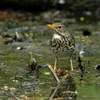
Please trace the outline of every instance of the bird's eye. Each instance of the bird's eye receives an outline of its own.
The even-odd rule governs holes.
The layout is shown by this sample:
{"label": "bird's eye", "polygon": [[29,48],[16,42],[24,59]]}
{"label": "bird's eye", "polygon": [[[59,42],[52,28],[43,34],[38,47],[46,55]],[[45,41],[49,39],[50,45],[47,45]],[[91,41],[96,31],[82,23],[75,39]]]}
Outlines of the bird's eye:
{"label": "bird's eye", "polygon": [[60,28],[61,28],[61,26],[57,27]]}

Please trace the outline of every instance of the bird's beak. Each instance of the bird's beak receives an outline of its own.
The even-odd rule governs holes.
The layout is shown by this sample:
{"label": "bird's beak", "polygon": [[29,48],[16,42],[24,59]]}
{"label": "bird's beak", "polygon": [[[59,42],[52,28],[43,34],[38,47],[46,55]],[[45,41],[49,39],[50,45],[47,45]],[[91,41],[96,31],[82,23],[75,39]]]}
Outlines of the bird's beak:
{"label": "bird's beak", "polygon": [[49,24],[47,26],[53,29],[57,29],[55,27]]}

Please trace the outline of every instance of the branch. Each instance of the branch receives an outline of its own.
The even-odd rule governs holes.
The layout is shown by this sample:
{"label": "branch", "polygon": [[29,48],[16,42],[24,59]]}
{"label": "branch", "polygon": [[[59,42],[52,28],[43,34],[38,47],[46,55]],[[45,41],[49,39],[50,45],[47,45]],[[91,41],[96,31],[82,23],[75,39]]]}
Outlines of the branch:
{"label": "branch", "polygon": [[60,81],[58,77],[53,69],[51,65],[47,64],[47,65],[54,77],[59,84],[60,82]]}

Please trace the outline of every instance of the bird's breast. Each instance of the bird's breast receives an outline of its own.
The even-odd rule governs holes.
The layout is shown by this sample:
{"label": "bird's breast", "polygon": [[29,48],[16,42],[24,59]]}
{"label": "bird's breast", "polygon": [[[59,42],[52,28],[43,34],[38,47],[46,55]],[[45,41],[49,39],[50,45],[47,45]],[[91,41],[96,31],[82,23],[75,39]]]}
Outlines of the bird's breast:
{"label": "bird's breast", "polygon": [[74,45],[69,44],[72,42],[70,41],[66,38],[66,39],[57,34],[56,34],[54,35],[53,36],[50,41],[50,47],[56,56],[60,57],[63,56],[69,56],[73,53],[74,49]]}
{"label": "bird's breast", "polygon": [[61,36],[58,34],[54,34],[52,38],[55,39],[61,39]]}

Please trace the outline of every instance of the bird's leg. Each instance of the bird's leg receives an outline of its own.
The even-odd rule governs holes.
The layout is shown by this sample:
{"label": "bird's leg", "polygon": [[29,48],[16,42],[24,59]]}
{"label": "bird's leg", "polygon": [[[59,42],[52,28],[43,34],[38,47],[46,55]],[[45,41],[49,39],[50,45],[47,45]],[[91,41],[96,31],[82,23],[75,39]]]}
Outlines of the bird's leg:
{"label": "bird's leg", "polygon": [[58,59],[59,58],[55,57],[54,67],[54,71],[58,70],[57,69],[56,65],[58,60]]}
{"label": "bird's leg", "polygon": [[70,59],[71,69],[71,71],[73,71],[73,67],[72,56]]}

